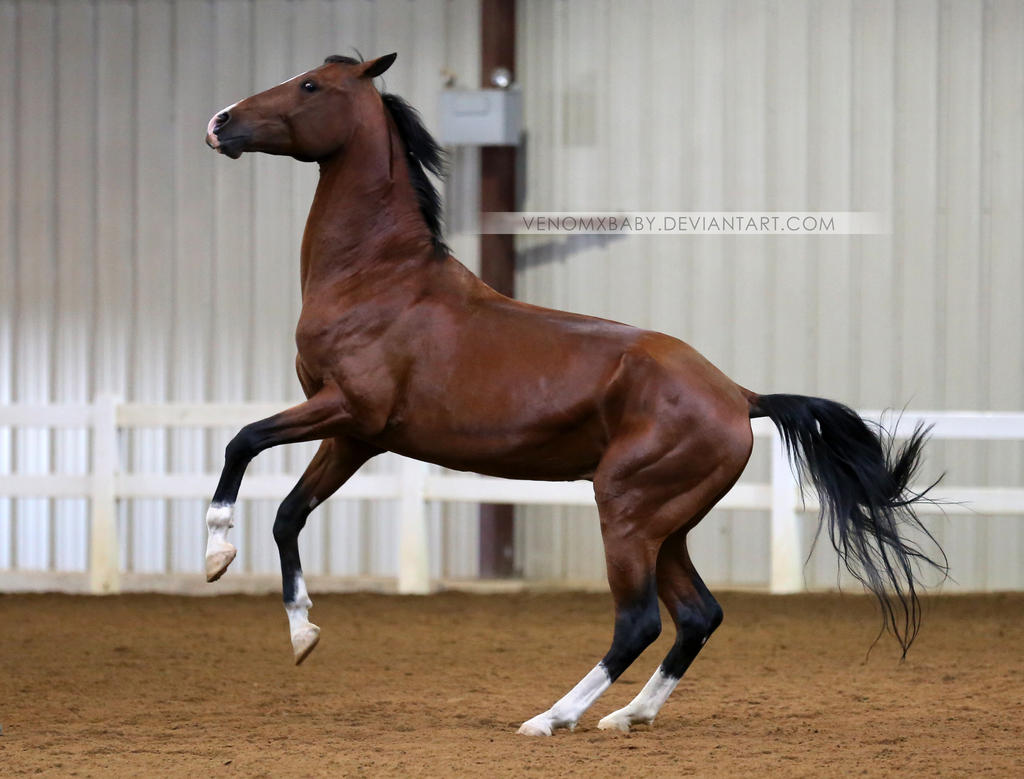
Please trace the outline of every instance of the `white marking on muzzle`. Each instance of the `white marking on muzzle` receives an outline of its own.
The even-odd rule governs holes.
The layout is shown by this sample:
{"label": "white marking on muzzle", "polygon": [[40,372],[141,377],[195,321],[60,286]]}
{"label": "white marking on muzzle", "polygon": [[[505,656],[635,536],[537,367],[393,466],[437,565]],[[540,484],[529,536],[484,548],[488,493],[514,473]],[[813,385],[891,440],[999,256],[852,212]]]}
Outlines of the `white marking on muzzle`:
{"label": "white marking on muzzle", "polygon": [[212,116],[208,123],[207,130],[207,142],[213,149],[219,149],[220,143],[214,131],[217,118],[220,114],[228,113],[239,104],[236,102],[220,110]]}

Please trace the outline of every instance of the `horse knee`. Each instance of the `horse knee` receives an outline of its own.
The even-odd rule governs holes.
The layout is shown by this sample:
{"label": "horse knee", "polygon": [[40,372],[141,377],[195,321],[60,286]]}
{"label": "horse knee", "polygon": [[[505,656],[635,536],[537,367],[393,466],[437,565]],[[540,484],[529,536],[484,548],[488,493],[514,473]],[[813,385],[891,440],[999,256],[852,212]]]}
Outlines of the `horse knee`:
{"label": "horse knee", "polygon": [[286,543],[294,536],[294,532],[288,519],[282,516],[279,510],[273,525],[273,536],[275,541],[279,547]]}
{"label": "horse knee", "polygon": [[242,428],[231,440],[227,445],[225,451],[225,458],[228,462],[247,461],[252,459],[258,454],[259,434],[253,423]]}
{"label": "horse knee", "polygon": [[289,494],[279,506],[273,527],[273,536],[279,546],[294,540],[303,527],[310,511],[307,501],[301,496]]}

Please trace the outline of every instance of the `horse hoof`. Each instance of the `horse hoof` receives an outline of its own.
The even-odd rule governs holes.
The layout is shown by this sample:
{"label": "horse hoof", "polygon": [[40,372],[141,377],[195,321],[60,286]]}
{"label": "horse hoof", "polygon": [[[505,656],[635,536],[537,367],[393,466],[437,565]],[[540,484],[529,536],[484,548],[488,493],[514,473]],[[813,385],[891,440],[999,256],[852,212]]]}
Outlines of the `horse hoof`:
{"label": "horse hoof", "polygon": [[550,725],[540,717],[536,717],[523,723],[517,731],[518,734],[530,736],[552,736],[552,731]]}
{"label": "horse hoof", "polygon": [[292,643],[294,654],[294,659],[295,665],[300,665],[318,644],[320,637],[320,628],[310,623],[309,625],[298,633],[292,636]]}
{"label": "horse hoof", "polygon": [[606,716],[599,721],[598,726],[599,730],[618,730],[624,732],[629,732],[631,724],[629,716],[618,712],[614,712]]}
{"label": "horse hoof", "polygon": [[647,717],[642,715],[632,714],[624,709],[613,712],[601,719],[598,724],[598,728],[602,730],[618,730],[622,732],[630,732],[632,726],[638,724],[649,725],[653,723],[653,717]]}
{"label": "horse hoof", "polygon": [[235,557],[237,553],[237,548],[228,543],[227,547],[219,551],[206,555],[206,576],[208,582],[213,582],[219,579],[226,571],[228,567]]}

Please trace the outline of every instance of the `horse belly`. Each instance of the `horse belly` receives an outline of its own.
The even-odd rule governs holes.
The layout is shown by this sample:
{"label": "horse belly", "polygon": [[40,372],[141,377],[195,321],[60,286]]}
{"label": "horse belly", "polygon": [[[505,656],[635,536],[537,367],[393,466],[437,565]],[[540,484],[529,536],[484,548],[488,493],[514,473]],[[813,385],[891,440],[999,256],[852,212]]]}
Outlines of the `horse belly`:
{"label": "horse belly", "polygon": [[455,470],[464,471],[505,478],[557,481],[567,481],[591,478],[600,459],[601,450],[591,446],[566,445],[566,441],[550,445],[517,445],[508,441],[497,442],[491,439],[449,437],[443,447],[424,445],[416,441],[394,437],[393,441],[387,441],[384,447],[391,451]]}
{"label": "horse belly", "polygon": [[595,415],[529,415],[475,414],[473,408],[462,407],[457,414],[429,403],[415,406],[415,413],[400,415],[389,422],[388,428],[374,443],[395,452],[453,469],[509,478],[549,480],[573,480],[591,477],[604,449],[603,432]]}

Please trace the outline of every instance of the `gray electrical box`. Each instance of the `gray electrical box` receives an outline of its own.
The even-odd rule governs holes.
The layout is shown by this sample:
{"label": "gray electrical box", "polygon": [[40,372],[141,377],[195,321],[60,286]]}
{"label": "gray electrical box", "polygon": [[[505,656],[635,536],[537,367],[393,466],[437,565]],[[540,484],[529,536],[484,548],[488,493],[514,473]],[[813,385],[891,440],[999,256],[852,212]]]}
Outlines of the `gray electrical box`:
{"label": "gray electrical box", "polygon": [[445,89],[440,94],[440,142],[445,145],[471,145],[475,146],[518,145],[521,131],[521,91],[515,87],[508,89],[481,89],[477,90]]}

